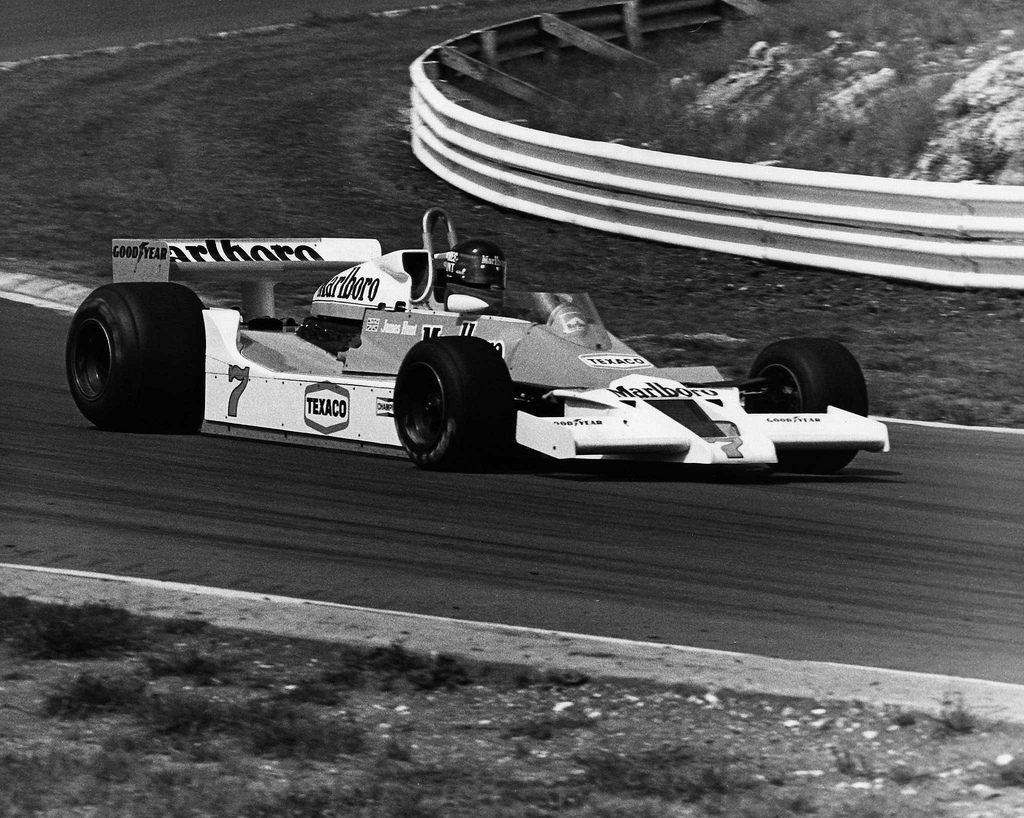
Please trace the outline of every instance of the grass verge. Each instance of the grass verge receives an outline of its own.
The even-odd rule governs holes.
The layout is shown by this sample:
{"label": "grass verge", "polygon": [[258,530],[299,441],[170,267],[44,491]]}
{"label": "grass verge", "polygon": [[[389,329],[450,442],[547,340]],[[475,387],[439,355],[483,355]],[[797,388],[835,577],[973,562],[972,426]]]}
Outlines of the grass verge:
{"label": "grass verge", "polygon": [[572,815],[578,818],[697,816],[919,816],[1016,815],[1024,806],[1023,733],[988,723],[960,699],[936,718],[871,703],[823,702],[585,678],[577,673],[481,665],[453,656],[419,656],[396,645],[384,649],[324,644],[218,630],[201,622],[147,619],[98,606],[71,608],[0,597],[0,815],[81,814],[171,816],[374,816],[378,818]]}

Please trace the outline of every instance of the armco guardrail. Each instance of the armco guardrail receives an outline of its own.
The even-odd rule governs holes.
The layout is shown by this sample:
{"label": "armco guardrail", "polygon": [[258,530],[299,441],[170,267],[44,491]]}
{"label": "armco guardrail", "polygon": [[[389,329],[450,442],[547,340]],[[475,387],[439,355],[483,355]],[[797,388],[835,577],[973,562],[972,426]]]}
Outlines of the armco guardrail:
{"label": "armco guardrail", "polygon": [[[438,81],[454,53],[483,66],[497,88],[528,98],[498,66],[507,61],[559,48],[540,15],[461,36],[429,50],[411,65],[413,152],[425,166],[458,188],[499,205],[548,218],[646,239],[761,259],[947,286],[1024,290],[1024,187],[924,182],[807,171],[701,159],[540,132],[479,113],[449,99]],[[634,46],[648,25],[662,29],[713,15],[720,2],[630,0],[556,16],[583,30]]]}

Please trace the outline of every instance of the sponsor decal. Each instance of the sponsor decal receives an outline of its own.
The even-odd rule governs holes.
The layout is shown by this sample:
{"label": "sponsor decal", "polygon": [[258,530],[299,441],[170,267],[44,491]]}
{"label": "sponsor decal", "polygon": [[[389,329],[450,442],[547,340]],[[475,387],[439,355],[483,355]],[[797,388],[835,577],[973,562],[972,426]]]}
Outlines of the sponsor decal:
{"label": "sponsor decal", "polygon": [[[423,324],[419,326],[421,340],[425,340],[440,337],[444,334],[444,325]],[[478,324],[475,320],[458,324],[458,335],[461,337],[476,337],[476,331]],[[505,357],[505,345],[503,341],[487,339],[482,339],[492,345],[503,358]]]}
{"label": "sponsor decal", "polygon": [[555,425],[568,426],[596,426],[603,425],[603,420],[597,419],[573,418],[574,419],[560,420],[553,421]]}
{"label": "sponsor decal", "polygon": [[376,397],[376,416],[394,417],[394,413],[393,398]]}
{"label": "sponsor decal", "polygon": [[598,368],[628,369],[649,368],[654,366],[642,356],[627,354],[623,355],[603,354],[587,354],[578,356],[580,360],[588,366]]}
{"label": "sponsor decal", "polygon": [[765,417],[765,422],[772,423],[820,423],[822,419],[818,417],[786,416]]}
{"label": "sponsor decal", "polygon": [[557,315],[557,321],[560,326],[561,330],[564,334],[577,334],[586,331],[588,324],[584,314],[578,310],[570,310]]}
{"label": "sponsor decal", "polygon": [[156,247],[150,246],[150,242],[144,241],[136,245],[120,245],[112,248],[112,258],[127,258],[131,259],[160,260],[166,259],[168,254],[168,248],[164,247]]}
{"label": "sponsor decal", "polygon": [[313,299],[322,299],[327,298],[375,303],[381,282],[376,276],[359,275],[362,266],[356,266],[335,276],[316,291]]}
{"label": "sponsor decal", "polygon": [[641,387],[627,386],[619,386],[608,390],[620,398],[639,398],[647,400],[691,398],[713,398],[718,397],[718,391],[714,389],[700,388],[691,388],[679,386],[666,385],[656,382],[648,382]]}
{"label": "sponsor decal", "polygon": [[324,434],[330,434],[344,429],[349,425],[350,411],[350,393],[343,387],[329,383],[317,383],[306,387],[304,398],[304,419],[307,426]]}
{"label": "sponsor decal", "polygon": [[[505,262],[501,257],[486,255],[480,255],[480,263],[484,265],[503,267]],[[450,250],[445,253],[445,262],[454,268],[459,262],[460,253],[454,250]]]}
{"label": "sponsor decal", "polygon": [[248,242],[238,244],[229,239],[207,239],[199,243],[184,244],[176,243],[169,244],[172,261],[189,263],[200,262],[235,262],[262,261],[266,262],[289,261],[309,261],[322,260],[322,256],[311,245],[301,244],[276,243],[269,245]]}

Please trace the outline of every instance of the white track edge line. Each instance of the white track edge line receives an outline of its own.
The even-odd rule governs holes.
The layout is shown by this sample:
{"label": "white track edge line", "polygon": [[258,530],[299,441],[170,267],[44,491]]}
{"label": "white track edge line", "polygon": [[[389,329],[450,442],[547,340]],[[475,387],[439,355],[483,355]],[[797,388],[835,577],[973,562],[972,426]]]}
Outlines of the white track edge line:
{"label": "white track edge line", "polygon": [[1020,429],[1008,427],[984,426],[974,426],[935,421],[928,421],[878,416],[871,416],[880,422],[896,424],[919,426],[942,429],[1020,435],[1024,435],[1024,429]]}

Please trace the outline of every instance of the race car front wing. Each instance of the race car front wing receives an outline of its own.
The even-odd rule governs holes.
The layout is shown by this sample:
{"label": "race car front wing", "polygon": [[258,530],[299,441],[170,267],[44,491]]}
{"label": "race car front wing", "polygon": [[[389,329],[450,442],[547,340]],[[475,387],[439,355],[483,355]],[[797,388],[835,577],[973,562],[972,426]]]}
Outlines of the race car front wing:
{"label": "race car front wing", "polygon": [[553,389],[546,397],[564,403],[564,416],[543,418],[522,411],[518,412],[516,437],[518,444],[554,458],[636,458],[698,464],[747,465],[771,465],[777,463],[780,450],[861,450],[877,452],[889,451],[888,429],[881,422],[830,406],[825,413],[755,414],[744,412],[739,389],[695,387],[664,379],[635,375],[613,382],[609,388],[586,391]]}

